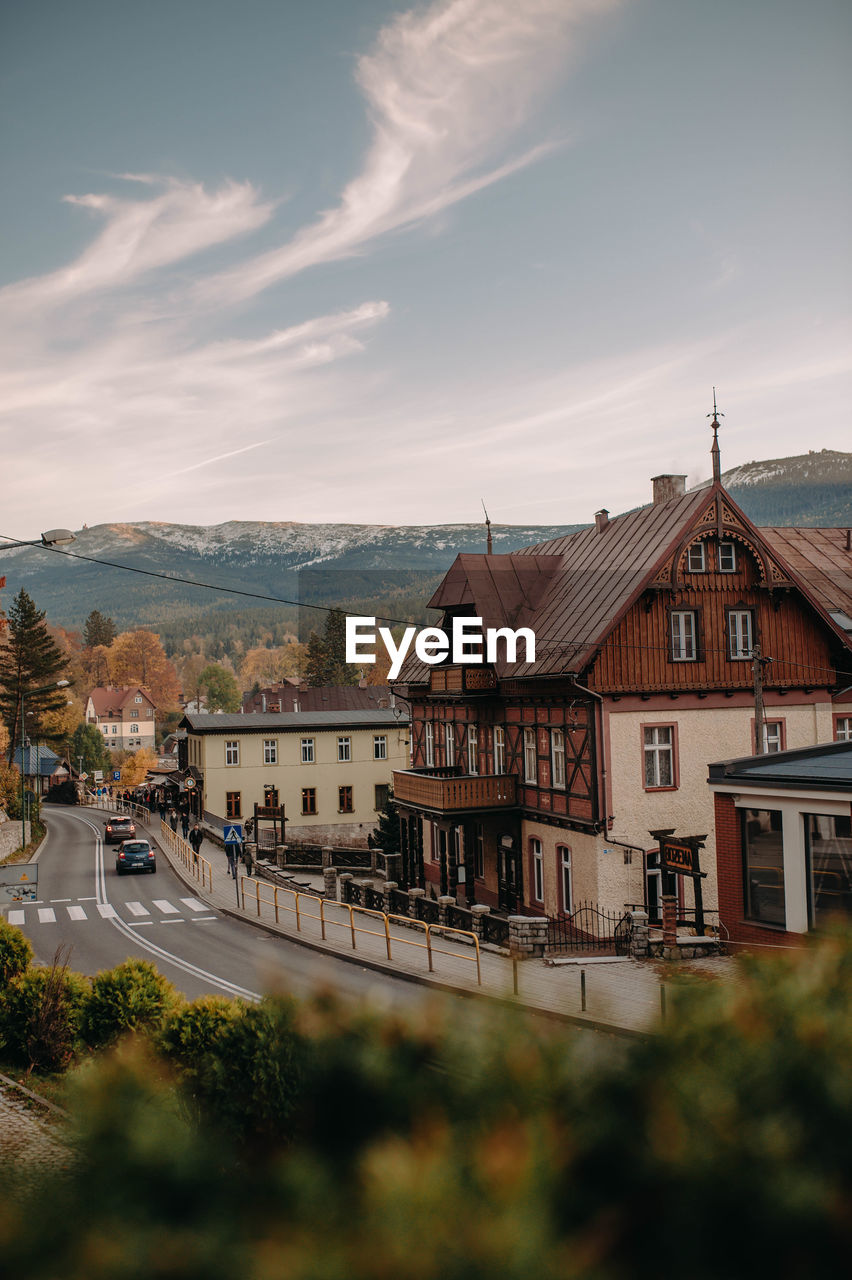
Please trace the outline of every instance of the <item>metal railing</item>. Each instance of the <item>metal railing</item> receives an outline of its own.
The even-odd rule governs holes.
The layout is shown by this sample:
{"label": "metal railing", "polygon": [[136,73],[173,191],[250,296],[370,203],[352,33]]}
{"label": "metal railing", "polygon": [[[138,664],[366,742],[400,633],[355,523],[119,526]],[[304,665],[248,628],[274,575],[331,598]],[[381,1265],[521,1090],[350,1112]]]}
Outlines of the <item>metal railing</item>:
{"label": "metal railing", "polygon": [[180,836],[177,831],[173,831],[167,822],[161,820],[161,838],[182,863],[185,868],[203,887],[212,890],[212,864],[200,854],[196,854],[191,845]]}
{"label": "metal railing", "polygon": [[[353,950],[357,950],[358,934],[384,939],[387,961],[393,960],[393,947],[413,947],[426,952],[429,972],[434,972],[434,956],[445,955],[475,963],[478,985],[482,984],[479,941],[475,934],[466,931],[434,926],[425,922],[347,903],[343,903],[282,886],[273,886],[267,882],[240,875],[239,882],[241,908],[246,911],[246,884],[255,891],[248,894],[248,902],[256,904],[257,916],[261,917],[262,905],[271,907],[277,925],[282,911],[295,915],[296,931],[302,932],[302,921],[311,920],[319,922],[322,941],[327,941],[329,929],[343,929],[349,934]],[[473,943],[474,955],[451,951],[436,944],[433,937],[433,929],[442,940],[454,934]],[[422,929],[425,941],[390,934],[390,924],[397,921],[408,929]],[[355,920],[380,921],[380,928],[367,928]],[[309,910],[310,904],[314,904],[316,910]],[[260,891],[271,891],[271,896]]]}

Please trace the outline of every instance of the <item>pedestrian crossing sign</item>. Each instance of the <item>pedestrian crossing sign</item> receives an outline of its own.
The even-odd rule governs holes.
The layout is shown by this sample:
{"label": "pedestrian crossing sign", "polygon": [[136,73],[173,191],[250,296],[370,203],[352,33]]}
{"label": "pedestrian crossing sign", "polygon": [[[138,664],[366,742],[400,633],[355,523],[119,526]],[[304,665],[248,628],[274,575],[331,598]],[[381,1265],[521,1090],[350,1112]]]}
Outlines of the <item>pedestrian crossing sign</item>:
{"label": "pedestrian crossing sign", "polygon": [[233,824],[224,828],[224,842],[226,845],[231,844],[241,844],[243,841],[243,832],[242,825],[238,824]]}

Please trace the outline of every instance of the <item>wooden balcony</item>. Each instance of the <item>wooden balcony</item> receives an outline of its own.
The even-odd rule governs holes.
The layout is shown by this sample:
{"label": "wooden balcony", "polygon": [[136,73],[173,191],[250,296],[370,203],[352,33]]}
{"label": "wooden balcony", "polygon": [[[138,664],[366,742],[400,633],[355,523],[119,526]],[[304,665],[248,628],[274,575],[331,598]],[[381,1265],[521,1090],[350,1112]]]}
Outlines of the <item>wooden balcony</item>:
{"label": "wooden balcony", "polygon": [[429,771],[394,771],[394,797],[400,804],[442,813],[482,811],[510,808],[517,806],[516,779],[515,775],[467,775],[451,773],[447,770]]}

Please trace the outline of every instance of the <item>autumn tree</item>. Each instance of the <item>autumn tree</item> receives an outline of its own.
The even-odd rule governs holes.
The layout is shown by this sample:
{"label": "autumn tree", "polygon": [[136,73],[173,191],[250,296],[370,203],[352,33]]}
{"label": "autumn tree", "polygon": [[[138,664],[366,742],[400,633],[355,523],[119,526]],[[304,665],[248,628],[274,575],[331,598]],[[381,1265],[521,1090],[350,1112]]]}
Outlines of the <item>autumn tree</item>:
{"label": "autumn tree", "polygon": [[239,712],[241,705],[241,696],[239,687],[233,674],[225,668],[217,664],[210,664],[201,673],[198,678],[199,689],[205,690],[208,712],[222,711],[233,714]]}
{"label": "autumn tree", "polygon": [[82,760],[82,770],[92,775],[96,770],[109,770],[112,766],[112,757],[104,742],[102,734],[94,724],[79,724],[70,738],[69,745],[70,763],[79,765]]}
{"label": "autumn tree", "polygon": [[166,708],[177,703],[180,693],[180,685],[174,665],[166,656],[157,633],[142,629],[122,633],[116,638],[109,650],[109,666],[112,683],[118,686],[141,685],[147,689],[158,709]]}
{"label": "autumn tree", "polygon": [[296,643],[289,643],[278,647],[256,647],[248,650],[239,668],[239,676],[242,688],[246,689],[255,684],[262,685],[280,681],[286,677],[300,675],[306,655],[306,646]]}
{"label": "autumn tree", "polygon": [[92,649],[99,646],[110,647],[116,638],[117,632],[112,618],[103,616],[98,610],[93,610],[86,620],[83,636],[83,641],[86,648]]}
{"label": "autumn tree", "polygon": [[147,772],[155,767],[157,763],[157,754],[149,748],[145,747],[118,757],[121,776],[121,785],[128,787],[135,787],[140,785],[145,779]]}
{"label": "autumn tree", "polygon": [[27,714],[27,731],[50,743],[63,735],[52,731],[46,715],[62,710],[68,701],[67,694],[54,686],[65,677],[67,659],[51,636],[43,613],[23,588],[14,599],[8,613],[7,643],[0,649],[0,714],[9,734],[8,759],[12,763],[15,749],[22,738],[21,712],[23,703]]}

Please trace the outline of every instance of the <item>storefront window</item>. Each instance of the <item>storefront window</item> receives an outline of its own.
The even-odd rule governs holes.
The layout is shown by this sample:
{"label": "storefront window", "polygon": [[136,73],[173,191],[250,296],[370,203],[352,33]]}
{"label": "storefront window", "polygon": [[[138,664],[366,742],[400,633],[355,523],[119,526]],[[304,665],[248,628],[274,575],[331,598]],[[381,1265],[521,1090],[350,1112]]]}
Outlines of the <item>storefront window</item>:
{"label": "storefront window", "polygon": [[824,927],[834,915],[852,915],[852,820],[848,817],[805,814],[805,825],[810,925],[814,928]]}
{"label": "storefront window", "polygon": [[786,922],[783,858],[782,817],[780,810],[744,810],[743,821],[744,882],[744,907],[746,918],[763,923],[784,927]]}

